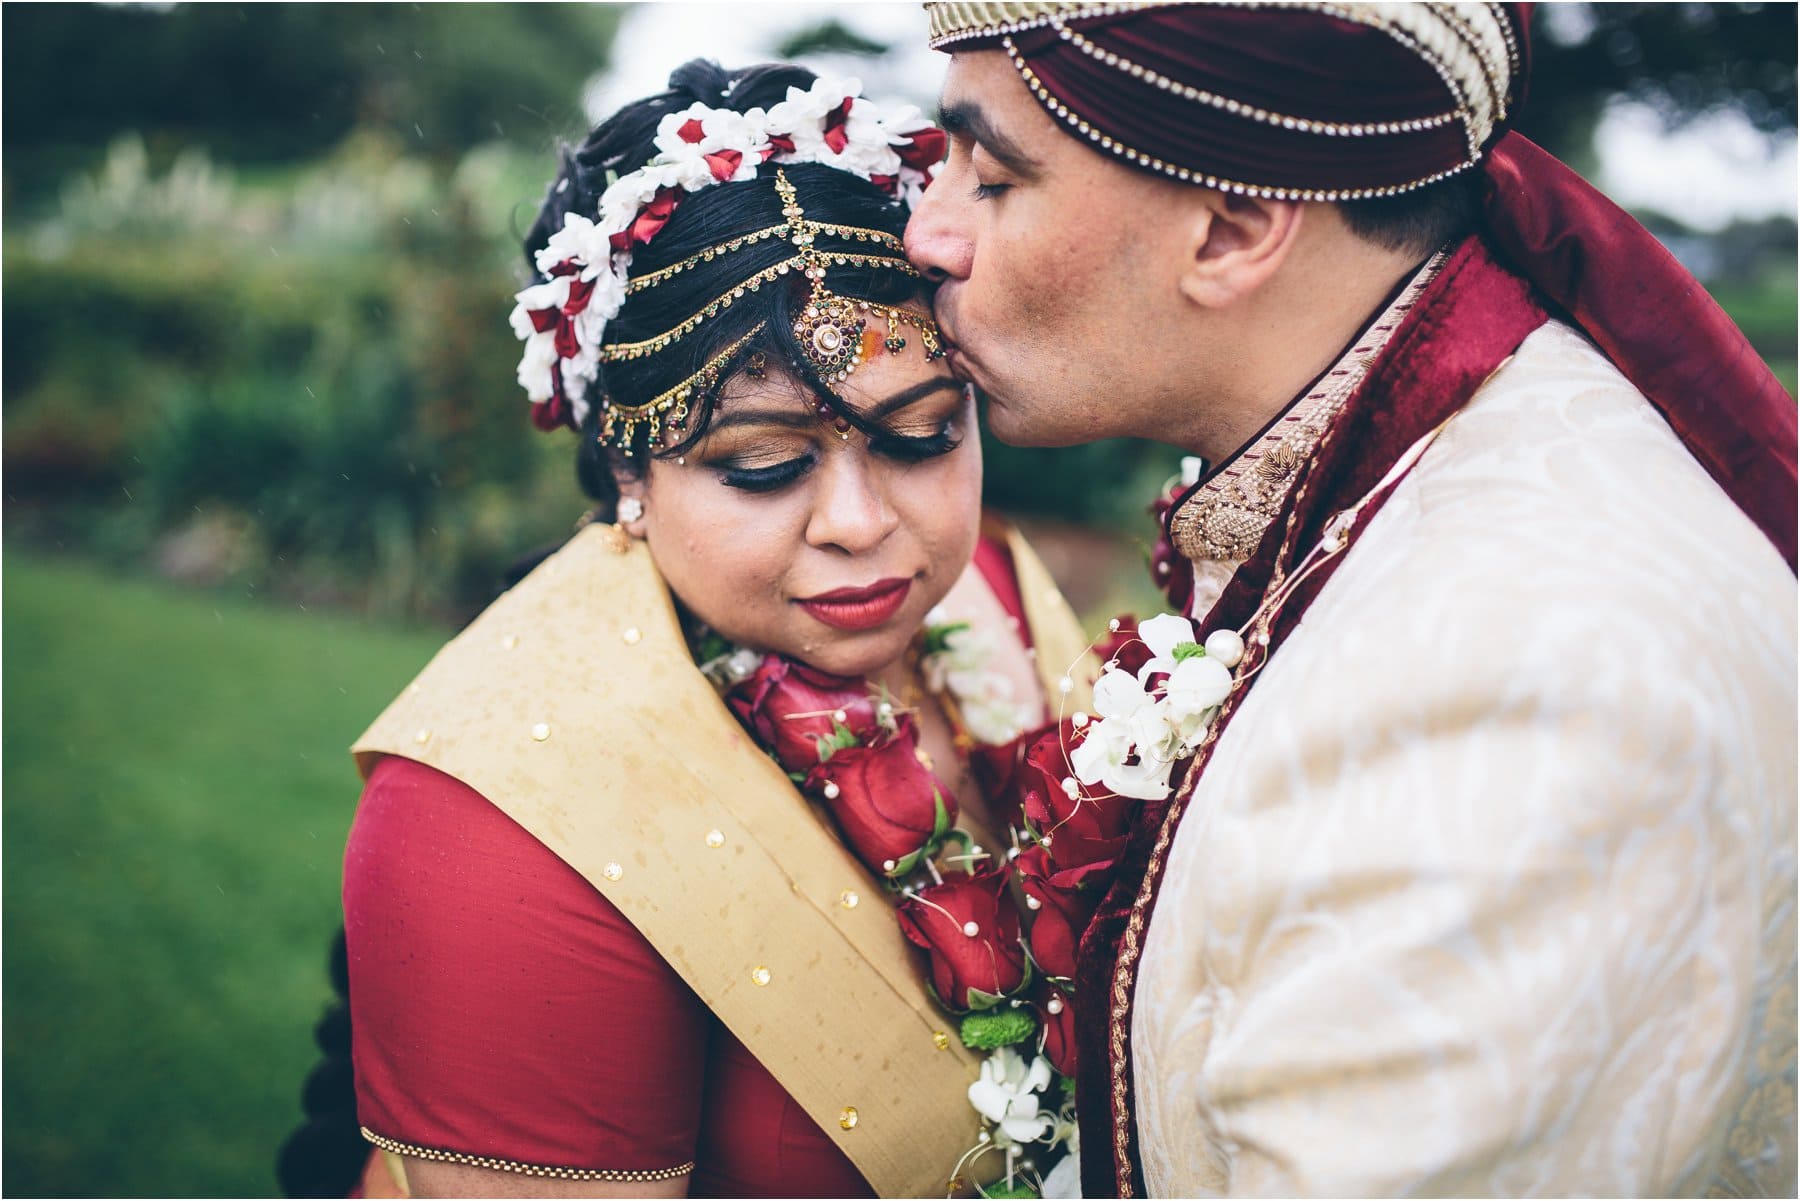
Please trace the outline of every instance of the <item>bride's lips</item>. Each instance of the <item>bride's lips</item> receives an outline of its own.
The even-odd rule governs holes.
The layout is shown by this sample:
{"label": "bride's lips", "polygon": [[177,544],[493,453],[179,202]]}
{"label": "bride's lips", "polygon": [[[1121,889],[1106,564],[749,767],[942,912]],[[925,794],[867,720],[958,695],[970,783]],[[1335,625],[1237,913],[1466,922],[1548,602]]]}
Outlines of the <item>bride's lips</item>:
{"label": "bride's lips", "polygon": [[874,628],[886,622],[899,610],[909,593],[912,581],[904,578],[883,579],[862,588],[842,588],[795,601],[808,613],[825,624],[845,630],[862,630]]}

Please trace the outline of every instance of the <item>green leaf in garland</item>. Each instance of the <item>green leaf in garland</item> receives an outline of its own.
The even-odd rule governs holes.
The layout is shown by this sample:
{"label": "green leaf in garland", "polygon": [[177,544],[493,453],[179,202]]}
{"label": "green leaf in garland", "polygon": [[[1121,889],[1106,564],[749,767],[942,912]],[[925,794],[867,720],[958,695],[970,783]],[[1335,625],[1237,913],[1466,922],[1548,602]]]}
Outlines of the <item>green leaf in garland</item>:
{"label": "green leaf in garland", "polygon": [[972,986],[967,989],[968,1005],[969,1009],[977,1011],[988,1010],[999,1004],[1005,999],[1003,996],[987,992]]}
{"label": "green leaf in garland", "polygon": [[1023,1042],[1035,1032],[1037,1024],[1030,1011],[1023,1008],[1015,1009],[1008,1007],[973,1013],[963,1019],[960,1028],[960,1035],[965,1045],[974,1050],[989,1051]]}
{"label": "green leaf in garland", "polygon": [[885,873],[888,881],[900,881],[913,872],[921,860],[934,848],[930,842],[896,862],[894,869]]}
{"label": "green leaf in garland", "polygon": [[996,1199],[1027,1198],[1037,1198],[1041,1195],[1021,1178],[1016,1177],[1010,1186],[1001,1180],[989,1185],[978,1187],[983,1197]]}
{"label": "green leaf in garland", "polygon": [[730,653],[733,647],[731,642],[709,628],[700,638],[694,652],[695,661],[700,664],[707,664]]}
{"label": "green leaf in garland", "polygon": [[823,736],[818,739],[817,748],[821,763],[828,761],[837,750],[858,746],[858,740],[854,733],[845,725],[834,721],[832,735],[828,737]]}
{"label": "green leaf in garland", "polygon": [[954,621],[926,627],[924,639],[924,655],[929,656],[943,653],[949,649],[949,638],[955,634],[972,628],[969,621]]}
{"label": "green leaf in garland", "polygon": [[1203,657],[1206,653],[1204,648],[1199,642],[1187,641],[1178,644],[1173,648],[1172,655],[1177,663],[1193,658]]}
{"label": "green leaf in garland", "polygon": [[941,792],[934,787],[933,791],[935,810],[934,827],[931,842],[934,847],[941,842],[949,831],[952,820]]}

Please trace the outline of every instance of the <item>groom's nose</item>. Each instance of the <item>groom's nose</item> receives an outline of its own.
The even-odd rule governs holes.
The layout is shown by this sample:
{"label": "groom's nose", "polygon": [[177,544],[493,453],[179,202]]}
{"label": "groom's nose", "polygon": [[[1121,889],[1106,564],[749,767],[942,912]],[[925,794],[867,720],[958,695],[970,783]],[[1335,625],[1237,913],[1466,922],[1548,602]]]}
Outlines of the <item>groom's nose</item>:
{"label": "groom's nose", "polygon": [[947,280],[968,278],[973,260],[973,244],[965,214],[953,194],[953,189],[940,178],[923,194],[906,228],[905,249],[914,266],[932,283],[942,283]]}

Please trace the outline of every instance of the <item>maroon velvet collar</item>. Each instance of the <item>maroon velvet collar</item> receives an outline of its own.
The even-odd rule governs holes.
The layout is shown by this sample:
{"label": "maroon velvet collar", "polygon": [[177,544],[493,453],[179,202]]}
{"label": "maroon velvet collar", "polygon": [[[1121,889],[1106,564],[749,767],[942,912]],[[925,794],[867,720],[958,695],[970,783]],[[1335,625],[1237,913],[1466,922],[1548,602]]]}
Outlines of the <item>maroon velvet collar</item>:
{"label": "maroon velvet collar", "polygon": [[[1414,443],[1462,408],[1486,379],[1546,317],[1527,283],[1497,262],[1481,238],[1471,238],[1458,248],[1392,338],[1360,389],[1349,399],[1256,553],[1238,570],[1200,629],[1239,628],[1253,615],[1267,590],[1319,539],[1330,518],[1368,494]],[[1215,721],[1215,729],[1170,800],[1143,805],[1114,883],[1082,940],[1076,994],[1083,1187],[1084,1196],[1144,1196],[1133,1106],[1130,1026],[1139,957],[1174,833],[1218,739],[1251,686],[1247,683],[1234,692]],[[1277,651],[1342,559],[1341,555],[1310,576],[1283,606],[1271,629],[1268,647],[1249,646],[1243,672],[1250,672]],[[1365,508],[1364,520],[1380,503]]]}

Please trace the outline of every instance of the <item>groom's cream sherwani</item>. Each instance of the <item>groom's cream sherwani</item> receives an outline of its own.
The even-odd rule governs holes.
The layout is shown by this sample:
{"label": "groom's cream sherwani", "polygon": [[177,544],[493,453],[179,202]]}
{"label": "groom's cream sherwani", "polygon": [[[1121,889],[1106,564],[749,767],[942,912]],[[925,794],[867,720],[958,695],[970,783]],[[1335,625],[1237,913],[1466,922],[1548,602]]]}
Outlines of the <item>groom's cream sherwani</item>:
{"label": "groom's cream sherwani", "polygon": [[[1795,1178],[1796,578],[1647,403],[1578,333],[1554,321],[1538,330],[1450,424],[1364,532],[1225,731],[1176,836],[1144,950],[1132,1028],[1142,1166],[1152,1194],[1331,1195],[1793,1193]],[[1217,560],[1196,563],[1198,615],[1234,566],[1227,537]],[[1408,669],[1422,643],[1437,671]],[[1280,426],[1254,452],[1277,448]]]}

